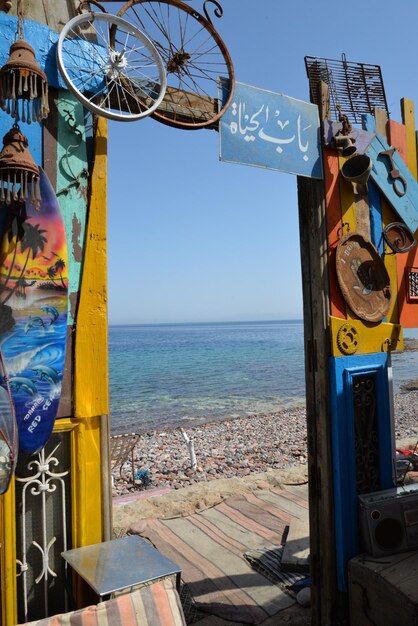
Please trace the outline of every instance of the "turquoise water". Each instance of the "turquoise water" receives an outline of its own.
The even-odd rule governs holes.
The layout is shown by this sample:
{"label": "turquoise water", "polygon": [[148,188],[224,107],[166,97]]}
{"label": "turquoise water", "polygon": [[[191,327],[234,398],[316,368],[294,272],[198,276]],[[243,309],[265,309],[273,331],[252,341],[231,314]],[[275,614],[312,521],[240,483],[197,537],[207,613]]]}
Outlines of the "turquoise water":
{"label": "turquoise water", "polygon": [[109,327],[110,384],[112,431],[144,430],[171,425],[187,424],[193,421],[205,421],[262,412],[269,412],[281,407],[304,402],[303,325],[301,321],[277,322],[114,326]]}
{"label": "turquoise water", "polygon": [[[262,322],[113,326],[109,327],[110,389],[112,432],[144,431],[172,426],[188,425],[232,417],[274,411],[281,408],[304,403],[305,387],[304,378],[303,321]],[[418,353],[407,352],[394,356],[394,386],[396,391],[402,381],[418,376]]]}

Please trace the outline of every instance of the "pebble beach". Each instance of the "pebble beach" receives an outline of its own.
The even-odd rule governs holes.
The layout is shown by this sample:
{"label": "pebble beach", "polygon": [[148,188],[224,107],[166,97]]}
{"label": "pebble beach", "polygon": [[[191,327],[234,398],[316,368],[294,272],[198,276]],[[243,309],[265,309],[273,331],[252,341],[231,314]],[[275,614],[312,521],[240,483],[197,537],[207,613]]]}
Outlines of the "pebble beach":
{"label": "pebble beach", "polygon": [[[273,412],[206,423],[202,425],[187,428],[186,435],[192,441],[196,458],[196,469],[192,469],[191,456],[180,428],[141,433],[134,450],[134,468],[129,457],[120,470],[119,464],[113,468],[113,496],[120,497],[135,493],[178,489],[220,478],[240,478],[253,474],[306,465],[307,459],[306,410],[303,405]],[[394,398],[395,430],[396,441],[410,440],[413,445],[418,437],[417,407],[418,403],[418,389],[416,385],[409,385],[406,391],[397,393]]]}

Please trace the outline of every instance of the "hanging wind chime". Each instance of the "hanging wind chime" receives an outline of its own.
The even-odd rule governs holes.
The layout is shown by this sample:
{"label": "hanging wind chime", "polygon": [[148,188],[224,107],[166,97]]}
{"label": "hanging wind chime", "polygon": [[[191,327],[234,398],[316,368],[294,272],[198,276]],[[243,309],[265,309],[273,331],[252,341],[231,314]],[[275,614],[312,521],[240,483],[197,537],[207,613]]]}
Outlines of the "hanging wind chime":
{"label": "hanging wind chime", "polygon": [[16,123],[9,132],[3,137],[3,148],[0,154],[0,201],[9,205],[17,201],[23,203],[29,199],[35,207],[40,206],[40,177],[39,168],[35,163],[28,148],[28,141],[19,128]]}
{"label": "hanging wind chime", "polygon": [[46,75],[39,66],[37,62],[34,49],[24,39],[24,25],[20,0],[18,4],[18,20],[16,36],[17,40],[10,46],[9,57],[5,64],[0,70],[0,107],[18,121],[29,123],[37,121],[41,121],[47,117],[49,112],[48,101],[48,84]]}
{"label": "hanging wind chime", "polygon": [[18,121],[29,123],[43,120],[49,114],[48,101],[48,84],[46,76],[37,63],[34,50],[24,39],[24,24],[22,8],[22,0],[18,0],[18,12],[16,41],[11,45],[7,62],[0,70],[0,107],[17,120],[12,128],[3,138],[3,148],[0,153],[0,202],[10,205],[16,202],[23,203],[29,200],[37,208],[40,204],[40,171],[30,153],[27,139],[20,129]]}

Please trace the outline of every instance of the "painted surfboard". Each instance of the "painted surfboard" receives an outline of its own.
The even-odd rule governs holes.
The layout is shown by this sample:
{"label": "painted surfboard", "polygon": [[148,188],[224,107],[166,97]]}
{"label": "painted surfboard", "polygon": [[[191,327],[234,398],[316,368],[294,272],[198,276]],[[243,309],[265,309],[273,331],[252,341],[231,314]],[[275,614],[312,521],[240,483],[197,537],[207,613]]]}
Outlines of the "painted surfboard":
{"label": "painted surfboard", "polygon": [[64,225],[55,193],[45,173],[40,169],[41,206],[37,208],[29,203],[12,212],[3,236],[0,254],[0,345],[4,358],[15,407],[20,452],[33,454],[41,450],[49,438],[52,431],[60,399],[65,357],[68,289],[67,270],[67,251]]}

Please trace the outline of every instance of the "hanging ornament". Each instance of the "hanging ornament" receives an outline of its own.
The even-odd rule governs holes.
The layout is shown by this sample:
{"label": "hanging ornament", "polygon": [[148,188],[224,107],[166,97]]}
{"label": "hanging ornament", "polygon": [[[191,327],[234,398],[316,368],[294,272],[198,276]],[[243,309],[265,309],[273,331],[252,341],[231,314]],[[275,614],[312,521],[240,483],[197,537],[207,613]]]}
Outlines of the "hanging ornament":
{"label": "hanging ornament", "polygon": [[23,202],[29,200],[36,207],[40,205],[40,195],[39,168],[35,163],[28,147],[28,140],[20,130],[16,123],[9,132],[3,137],[3,148],[0,154],[0,201],[9,205],[16,201]]}
{"label": "hanging ornament", "polygon": [[48,116],[49,111],[48,100],[48,84],[46,75],[39,66],[36,59],[34,49],[24,39],[22,10],[20,6],[18,14],[17,40],[10,46],[9,57],[5,64],[0,70],[0,107],[18,121],[30,123],[34,121],[40,121]]}

